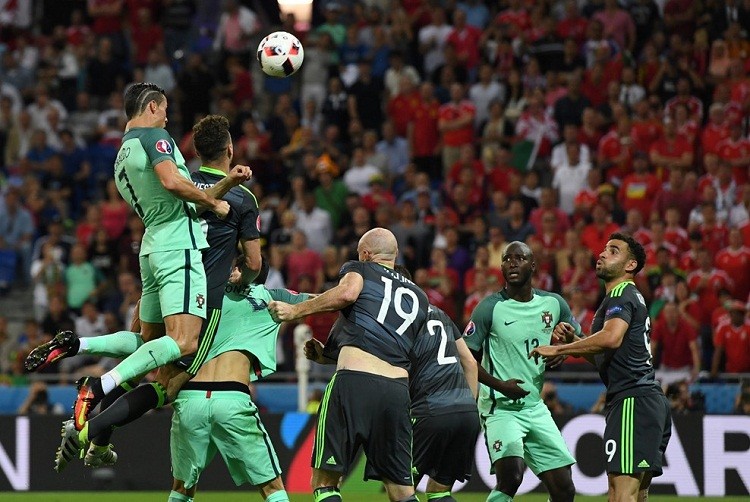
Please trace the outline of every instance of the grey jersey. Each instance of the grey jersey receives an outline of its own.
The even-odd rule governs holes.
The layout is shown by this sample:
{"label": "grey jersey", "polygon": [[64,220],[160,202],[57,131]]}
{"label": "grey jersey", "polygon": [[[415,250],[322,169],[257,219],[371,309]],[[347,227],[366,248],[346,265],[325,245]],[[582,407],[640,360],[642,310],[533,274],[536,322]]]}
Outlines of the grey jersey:
{"label": "grey jersey", "polygon": [[464,336],[445,312],[430,304],[424,331],[416,338],[412,351],[412,363],[409,380],[412,405],[411,410],[412,418],[466,411],[476,411],[477,405],[472,395],[459,360],[456,340]]}
{"label": "grey jersey", "polygon": [[592,324],[592,334],[600,331],[608,319],[620,318],[629,324],[620,346],[615,349],[609,349],[595,356],[595,362],[602,380],[607,388],[608,401],[614,398],[642,395],[657,389],[650,346],[651,324],[645,300],[632,281],[626,281],[617,285],[608,293],[596,312]]}

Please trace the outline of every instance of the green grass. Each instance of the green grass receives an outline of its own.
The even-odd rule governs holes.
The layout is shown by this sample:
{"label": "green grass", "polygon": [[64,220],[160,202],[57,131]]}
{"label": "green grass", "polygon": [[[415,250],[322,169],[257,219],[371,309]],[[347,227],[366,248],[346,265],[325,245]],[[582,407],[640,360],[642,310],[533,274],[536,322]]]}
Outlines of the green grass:
{"label": "green grass", "polygon": [[[152,502],[167,502],[168,492],[163,492],[79,492],[61,493],[45,492],[23,493],[14,493],[0,492],[0,499],[4,502]],[[240,490],[233,492],[207,492],[199,493],[195,500],[199,502],[243,502],[262,501],[259,494]],[[344,492],[344,501],[349,502],[382,502],[387,500],[384,494],[368,495],[352,493],[348,495]],[[747,502],[747,497],[681,497],[689,502],[707,502],[711,501],[722,502]],[[459,492],[454,495],[458,502],[486,502],[487,493],[463,493]],[[532,494],[515,497],[520,502],[546,502],[548,496],[540,494]],[[308,502],[312,501],[312,496],[293,494],[290,502]],[[588,497],[580,496],[575,499],[582,502],[604,502],[606,497]],[[653,499],[662,502],[676,502],[680,497],[674,496],[654,496]],[[424,502],[425,496],[419,498]]]}

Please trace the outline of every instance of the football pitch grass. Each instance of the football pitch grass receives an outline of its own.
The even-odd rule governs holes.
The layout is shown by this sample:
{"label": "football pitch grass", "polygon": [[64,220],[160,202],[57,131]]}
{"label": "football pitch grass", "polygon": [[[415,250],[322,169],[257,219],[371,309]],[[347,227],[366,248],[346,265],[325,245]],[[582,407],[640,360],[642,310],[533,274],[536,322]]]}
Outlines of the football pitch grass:
{"label": "football pitch grass", "polygon": [[[69,492],[65,493],[53,492],[16,493],[0,492],[0,500],[6,502],[167,502],[169,492],[137,492]],[[258,492],[238,491],[231,492],[199,492],[195,498],[195,502],[250,502],[262,500]],[[748,497],[686,497],[653,495],[649,498],[655,502],[675,502],[681,498],[685,502],[748,502]],[[387,498],[384,493],[375,495],[370,494],[344,493],[343,497],[345,502],[385,502]],[[487,493],[467,493],[457,492],[454,496],[458,502],[486,502]],[[528,494],[515,497],[520,502],[547,502],[547,496],[542,494]],[[291,502],[312,502],[312,496],[308,494],[292,494],[290,498]],[[606,497],[594,497],[578,496],[575,500],[583,502],[606,502]],[[427,499],[423,494],[419,494],[419,499],[423,502]]]}

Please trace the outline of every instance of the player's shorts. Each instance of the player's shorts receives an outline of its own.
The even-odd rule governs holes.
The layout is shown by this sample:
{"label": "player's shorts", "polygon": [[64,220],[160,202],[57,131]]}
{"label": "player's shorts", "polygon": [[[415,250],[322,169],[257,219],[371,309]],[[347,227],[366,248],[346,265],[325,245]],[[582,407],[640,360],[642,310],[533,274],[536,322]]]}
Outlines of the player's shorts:
{"label": "player's shorts", "polygon": [[428,476],[439,484],[450,486],[456,481],[465,481],[470,479],[474,457],[476,441],[480,430],[479,414],[475,411],[465,411],[457,413],[453,413],[413,418],[413,462],[415,473],[415,482],[424,475]]}
{"label": "player's shorts", "polygon": [[245,483],[260,485],[272,480],[281,474],[280,465],[270,438],[263,425],[257,408],[251,400],[247,386],[239,382],[187,382],[179,393],[173,404],[174,409],[170,437],[171,460],[173,477],[184,482],[187,489],[197,484],[201,473],[218,452],[222,457],[234,482],[238,486]]}
{"label": "player's shorts", "polygon": [[412,486],[411,460],[412,430],[409,413],[410,403],[407,377],[395,379],[358,371],[340,370],[335,373],[327,387],[319,407],[317,428],[313,451],[312,468],[344,473],[349,472],[361,445],[367,458],[364,479],[387,480],[397,485]]}
{"label": "player's shorts", "polygon": [[574,464],[575,460],[568,449],[557,426],[545,404],[541,401],[535,405],[517,410],[495,410],[493,414],[482,417],[486,443],[491,462],[491,473],[495,474],[495,463],[502,458],[513,457],[521,457],[532,472],[537,476],[541,473]]}
{"label": "player's shorts", "polygon": [[607,457],[607,473],[635,474],[643,472],[651,472],[654,477],[662,475],[662,462],[671,434],[671,415],[669,402],[662,393],[655,392],[642,396],[626,397],[612,401],[607,407],[604,440],[605,453]]}
{"label": "player's shorts", "polygon": [[141,320],[151,323],[163,323],[163,318],[174,314],[191,314],[205,319],[207,312],[206,301],[207,283],[200,250],[176,250],[170,251],[155,252],[139,258],[141,272],[142,290],[140,309],[139,313]]}

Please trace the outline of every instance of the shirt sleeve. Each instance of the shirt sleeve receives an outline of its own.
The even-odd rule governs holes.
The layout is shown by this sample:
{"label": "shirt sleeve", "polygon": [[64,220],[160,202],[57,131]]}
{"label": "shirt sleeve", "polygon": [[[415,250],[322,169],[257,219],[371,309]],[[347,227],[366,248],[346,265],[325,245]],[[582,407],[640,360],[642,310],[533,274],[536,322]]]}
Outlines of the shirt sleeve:
{"label": "shirt sleeve", "polygon": [[616,297],[609,297],[605,312],[604,321],[606,321],[614,318],[618,318],[623,320],[629,324],[632,318],[635,308],[634,302],[628,293],[624,293],[620,296]]}
{"label": "shirt sleeve", "polygon": [[169,160],[176,164],[175,151],[175,146],[174,141],[166,130],[161,128],[154,128],[140,138],[141,144],[148,157],[150,164],[152,168],[164,160]]}
{"label": "shirt sleeve", "polygon": [[484,341],[491,331],[492,319],[492,315],[496,301],[490,297],[480,302],[472,313],[471,319],[465,328],[463,333],[463,337],[468,347],[472,350],[476,351],[481,349]]}
{"label": "shirt sleeve", "polygon": [[356,273],[364,277],[364,272],[362,269],[362,262],[352,260],[345,263],[341,268],[339,274],[339,278],[344,277],[347,273],[352,272]]}
{"label": "shirt sleeve", "polygon": [[239,232],[239,238],[245,240],[257,240],[260,236],[260,218],[257,200],[253,193],[243,187],[240,188],[246,192],[243,202]]}
{"label": "shirt sleeve", "polygon": [[291,304],[296,304],[300,303],[309,299],[309,294],[305,293],[299,293],[295,292],[285,289],[269,289],[268,291],[272,299],[276,301],[280,301]]}

